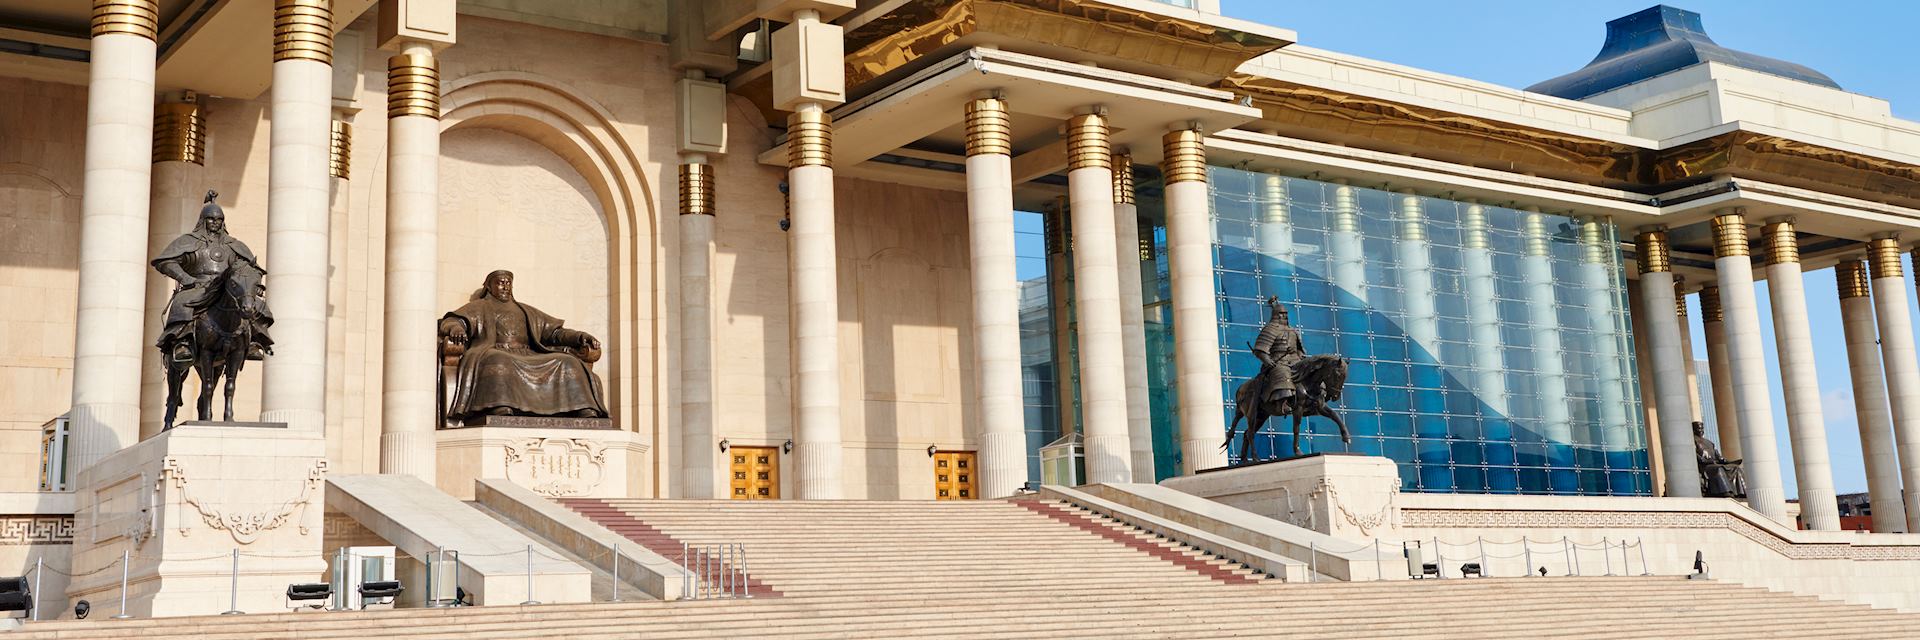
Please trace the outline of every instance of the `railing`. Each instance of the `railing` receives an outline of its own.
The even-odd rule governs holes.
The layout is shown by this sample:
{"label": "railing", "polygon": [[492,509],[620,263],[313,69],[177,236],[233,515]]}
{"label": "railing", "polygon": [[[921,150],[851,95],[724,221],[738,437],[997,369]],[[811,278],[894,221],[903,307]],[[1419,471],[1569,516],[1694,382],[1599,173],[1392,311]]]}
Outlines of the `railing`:
{"label": "railing", "polygon": [[[1457,576],[1448,576],[1448,562],[1470,563],[1477,566],[1479,577],[1546,577],[1551,570],[1547,564],[1536,564],[1537,559],[1556,564],[1564,576],[1603,576],[1654,575],[1647,564],[1643,540],[1605,539],[1592,543],[1576,542],[1565,536],[1557,540],[1535,540],[1525,537],[1514,540],[1491,540],[1477,535],[1472,542],[1447,542],[1437,537],[1402,541],[1374,540],[1371,544],[1336,549],[1316,542],[1309,543],[1309,581],[1319,580],[1319,557],[1322,553],[1348,557],[1370,553],[1375,565],[1374,580],[1385,580],[1388,573],[1384,568],[1391,552],[1406,560],[1408,577],[1422,578],[1431,564],[1435,578],[1465,577],[1461,567],[1456,569]],[[1520,571],[1514,571],[1514,560],[1519,560]],[[1637,561],[1639,574],[1631,573]],[[1433,555],[1430,563],[1426,555],[1430,549]],[[1592,573],[1598,568],[1605,573]]]}
{"label": "railing", "polygon": [[696,545],[683,543],[680,565],[687,570],[683,578],[682,599],[753,598],[747,566],[746,547],[741,543],[727,543]]}

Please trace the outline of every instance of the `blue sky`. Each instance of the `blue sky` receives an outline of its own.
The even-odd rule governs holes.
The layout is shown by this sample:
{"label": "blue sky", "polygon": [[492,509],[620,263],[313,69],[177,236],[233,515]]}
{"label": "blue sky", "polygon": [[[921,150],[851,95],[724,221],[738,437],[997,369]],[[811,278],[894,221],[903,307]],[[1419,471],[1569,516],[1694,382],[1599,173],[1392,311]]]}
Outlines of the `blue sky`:
{"label": "blue sky", "polygon": [[[1649,0],[1536,0],[1372,1],[1365,4],[1268,0],[1222,0],[1223,12],[1229,16],[1296,30],[1300,44],[1518,88],[1583,67],[1601,47],[1605,22],[1654,5]],[[1673,5],[1702,14],[1707,33],[1722,46],[1803,64],[1829,75],[1847,90],[1888,100],[1897,117],[1920,120],[1920,83],[1909,69],[1912,25],[1920,23],[1920,2],[1809,3],[1802,0],[1687,0]],[[1865,481],[1832,269],[1806,273],[1806,289],[1835,484],[1840,493],[1865,491]],[[1774,398],[1775,428],[1788,495],[1796,494],[1769,309],[1768,291],[1763,282],[1757,293]],[[1690,315],[1697,358],[1705,358],[1696,296]]]}

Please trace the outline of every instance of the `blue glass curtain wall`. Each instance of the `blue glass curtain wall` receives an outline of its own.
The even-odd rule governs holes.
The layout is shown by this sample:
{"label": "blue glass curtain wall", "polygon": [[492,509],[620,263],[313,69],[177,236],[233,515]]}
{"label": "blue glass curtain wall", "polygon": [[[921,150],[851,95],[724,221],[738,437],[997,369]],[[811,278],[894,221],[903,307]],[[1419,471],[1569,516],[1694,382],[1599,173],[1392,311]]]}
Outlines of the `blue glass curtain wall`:
{"label": "blue glass curtain wall", "polygon": [[[1217,167],[1211,170],[1216,278],[1225,397],[1260,368],[1248,348],[1266,317],[1264,300],[1271,295],[1287,307],[1309,353],[1337,353],[1351,360],[1346,396],[1335,406],[1354,434],[1351,448],[1340,443],[1334,424],[1315,418],[1302,426],[1303,450],[1379,454],[1398,462],[1405,491],[1649,496],[1651,478],[1628,320],[1618,239],[1606,220],[1578,218]],[[1248,453],[1235,444],[1232,457],[1290,455],[1294,438],[1276,418]]]}

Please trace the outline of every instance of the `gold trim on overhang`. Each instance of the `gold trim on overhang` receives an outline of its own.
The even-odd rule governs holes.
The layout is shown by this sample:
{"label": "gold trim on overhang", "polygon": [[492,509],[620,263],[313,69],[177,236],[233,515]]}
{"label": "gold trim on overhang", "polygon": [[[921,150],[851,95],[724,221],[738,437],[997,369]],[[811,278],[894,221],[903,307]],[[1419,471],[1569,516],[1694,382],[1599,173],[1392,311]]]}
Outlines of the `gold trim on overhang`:
{"label": "gold trim on overhang", "polygon": [[168,102],[156,106],[152,136],[152,163],[175,161],[204,165],[205,139],[205,123],[198,104],[189,102]]}
{"label": "gold trim on overhang", "polygon": [[1096,56],[1106,56],[1209,76],[1226,76],[1247,61],[1290,43],[1282,40],[1171,16],[1089,0],[923,0],[905,3],[887,14],[849,30],[845,36],[847,85],[856,86],[901,68],[975,33],[985,33],[1034,45],[1057,47]]}
{"label": "gold trim on overhang", "polygon": [[1853,298],[1865,297],[1871,295],[1871,284],[1866,265],[1863,261],[1856,259],[1847,259],[1835,264],[1835,272],[1838,294],[1839,298],[1843,300]]}
{"label": "gold trim on overhang", "polygon": [[1316,141],[1349,144],[1348,136],[1362,134],[1378,145],[1349,145],[1507,171],[1525,171],[1539,176],[1621,188],[1637,183],[1644,149],[1636,146],[1497,121],[1260,76],[1235,73],[1213,86],[1249,97],[1261,111],[1264,123],[1287,128],[1288,135],[1312,138],[1315,134],[1326,133]]}

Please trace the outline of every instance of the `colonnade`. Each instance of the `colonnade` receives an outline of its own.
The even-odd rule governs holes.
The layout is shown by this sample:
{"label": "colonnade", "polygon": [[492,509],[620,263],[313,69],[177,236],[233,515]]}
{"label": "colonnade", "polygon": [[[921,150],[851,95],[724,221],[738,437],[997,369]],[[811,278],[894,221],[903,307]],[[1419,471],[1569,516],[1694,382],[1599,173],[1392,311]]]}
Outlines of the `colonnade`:
{"label": "colonnade", "polygon": [[[1715,282],[1700,289],[1709,373],[1723,457],[1744,460],[1749,506],[1778,521],[1788,521],[1770,401],[1773,394],[1767,377],[1753,278],[1753,246],[1762,249],[1769,289],[1770,308],[1802,522],[1812,530],[1838,530],[1840,526],[1804,290],[1798,231],[1791,217],[1766,219],[1756,243],[1749,235],[1754,226],[1742,207],[1714,212]],[[1911,499],[1920,489],[1920,363],[1916,358],[1898,238],[1888,233],[1868,242],[1867,262],[1848,257],[1835,266],[1842,323],[1876,532],[1905,532],[1920,528]],[[1650,351],[1668,496],[1700,496],[1690,424],[1693,412],[1684,365],[1692,360],[1691,350],[1679,337],[1685,333],[1684,288],[1675,314],[1656,313],[1675,298],[1665,228],[1644,229],[1637,238],[1649,340],[1639,347]]]}

